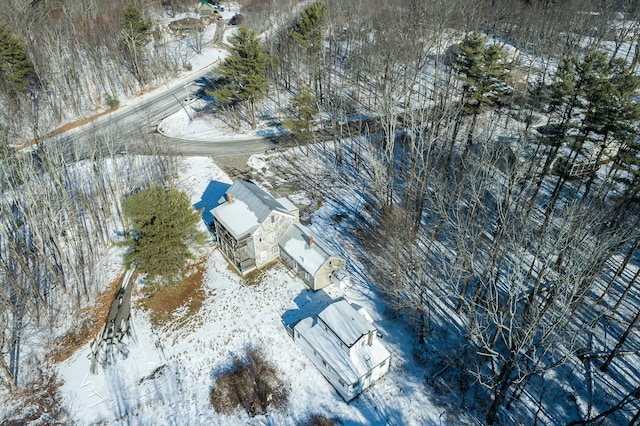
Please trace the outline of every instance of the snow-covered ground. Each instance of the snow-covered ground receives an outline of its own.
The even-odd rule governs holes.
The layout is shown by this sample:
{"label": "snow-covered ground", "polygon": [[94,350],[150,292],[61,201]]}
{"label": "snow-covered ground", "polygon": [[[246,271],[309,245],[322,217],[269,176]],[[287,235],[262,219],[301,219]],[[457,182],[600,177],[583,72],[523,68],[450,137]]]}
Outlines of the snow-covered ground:
{"label": "snow-covered ground", "polygon": [[[63,397],[73,419],[82,425],[103,422],[111,424],[298,424],[316,413],[338,419],[344,424],[437,424],[444,409],[434,406],[418,370],[405,350],[411,347],[411,338],[399,325],[387,320],[378,312],[379,302],[367,283],[358,282],[345,294],[338,287],[315,293],[308,290],[299,278],[293,277],[281,264],[269,269],[258,285],[246,285],[238,275],[231,271],[223,256],[210,246],[204,283],[206,298],[201,310],[179,326],[153,330],[147,314],[133,302],[132,319],[136,340],[129,345],[129,355],[94,375],[89,372],[90,346],[86,345],[59,366]],[[341,296],[364,306],[371,314],[384,337],[383,342],[392,353],[392,366],[389,374],[349,404],[345,403],[289,336],[283,325],[284,318],[309,316],[317,313],[327,304],[328,298]],[[229,417],[215,412],[209,402],[209,394],[215,377],[229,365],[234,356],[242,355],[248,346],[261,346],[268,359],[275,364],[285,382],[291,387],[289,403],[284,409],[251,419],[243,411]],[[190,194],[195,205],[204,205],[212,201],[201,199],[216,196],[211,192],[212,182],[227,184],[231,181],[211,160],[203,158],[182,159],[179,186]],[[321,214],[331,215],[326,207]]]}

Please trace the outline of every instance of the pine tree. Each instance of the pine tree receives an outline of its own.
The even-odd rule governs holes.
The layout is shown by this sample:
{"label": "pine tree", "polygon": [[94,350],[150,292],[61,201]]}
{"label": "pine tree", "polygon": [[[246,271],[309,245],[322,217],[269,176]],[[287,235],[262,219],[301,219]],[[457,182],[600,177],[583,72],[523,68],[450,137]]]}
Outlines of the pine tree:
{"label": "pine tree", "polygon": [[219,87],[207,93],[215,97],[217,101],[233,110],[237,115],[239,106],[247,104],[249,112],[249,121],[254,129],[256,124],[255,113],[255,103],[264,96],[268,85],[268,80],[266,72],[270,59],[263,46],[258,39],[254,32],[242,26],[236,34],[229,39],[231,46],[229,54],[223,63],[215,71],[223,77]]}
{"label": "pine tree", "polygon": [[322,91],[320,85],[321,78],[320,55],[322,49],[321,26],[327,7],[325,3],[320,1],[316,1],[303,9],[295,23],[291,36],[300,46],[304,51],[306,62],[308,67],[309,81],[314,83],[316,92],[322,101]]}
{"label": "pine tree", "polygon": [[311,126],[314,116],[318,111],[317,100],[308,88],[302,86],[291,100],[291,108],[295,114],[296,119],[288,120],[284,120],[283,123],[286,127],[292,130],[295,138],[299,140],[305,139],[311,134]]}
{"label": "pine tree", "polygon": [[151,33],[152,23],[144,20],[141,11],[132,4],[129,4],[125,9],[123,18],[120,24],[121,27],[119,45],[127,61],[131,71],[136,77],[140,83],[143,83],[145,78],[144,69],[144,48],[148,41]]}
{"label": "pine tree", "polygon": [[26,48],[21,38],[13,35],[6,24],[0,22],[0,87],[5,87],[13,94],[26,92],[36,78],[34,67],[26,52]]}
{"label": "pine tree", "polygon": [[459,78],[462,83],[462,105],[464,114],[472,117],[467,137],[467,146],[471,145],[477,118],[483,107],[499,105],[510,91],[509,87],[505,82],[511,68],[511,64],[507,59],[506,52],[495,43],[485,47],[488,38],[476,30],[465,37],[463,41],[458,45],[453,60],[453,67],[460,74]]}
{"label": "pine tree", "polygon": [[320,1],[316,1],[302,10],[300,14],[300,18],[296,20],[294,28],[291,35],[303,48],[318,52],[321,48],[320,43],[321,36],[320,31],[320,26],[323,20],[325,12],[327,8],[326,4]]}
{"label": "pine tree", "polygon": [[[585,59],[584,64],[591,64],[582,68],[589,70],[583,77],[585,83],[584,88],[585,110],[582,124],[584,129],[582,133],[593,140],[594,147],[590,155],[597,165],[604,160],[606,150],[614,143],[621,147],[635,147],[635,141],[638,129],[637,123],[640,118],[640,107],[633,98],[640,85],[640,81],[631,68],[623,59],[617,59],[609,60],[603,52],[591,52]],[[588,196],[590,189],[596,178],[596,174],[592,173],[586,183],[583,195],[583,201]]]}
{"label": "pine tree", "polygon": [[139,273],[147,274],[151,281],[158,277],[172,280],[179,277],[187,261],[193,257],[189,245],[203,243],[206,237],[196,228],[201,218],[199,212],[194,210],[187,194],[174,188],[166,189],[161,186],[153,186],[141,190],[123,199],[122,204],[123,213],[129,224],[129,229],[123,245],[128,249],[124,256],[124,262],[127,267],[135,267]]}

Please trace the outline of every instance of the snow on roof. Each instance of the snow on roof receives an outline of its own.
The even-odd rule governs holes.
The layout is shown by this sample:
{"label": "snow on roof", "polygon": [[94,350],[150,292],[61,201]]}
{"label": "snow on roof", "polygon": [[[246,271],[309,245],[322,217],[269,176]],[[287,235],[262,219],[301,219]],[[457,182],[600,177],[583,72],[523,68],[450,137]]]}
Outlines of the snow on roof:
{"label": "snow on roof", "polygon": [[240,200],[235,200],[231,203],[227,202],[213,209],[214,218],[218,221],[237,239],[254,231],[260,224],[258,218],[254,212],[250,210],[247,204]]}
{"label": "snow on roof", "polygon": [[[331,256],[317,241],[316,239],[308,228],[299,224],[295,224],[279,239],[279,245],[281,249],[297,262],[300,266],[312,276],[315,276],[316,273]],[[309,236],[313,237],[313,244],[309,245]]]}
{"label": "snow on roof", "polygon": [[318,314],[318,318],[328,326],[338,337],[343,343],[349,347],[353,346],[362,336],[367,334],[376,330],[376,328],[354,309],[346,300],[342,299],[331,304]]}
{"label": "snow on roof", "polygon": [[294,212],[299,210],[299,208],[288,199],[286,197],[276,199],[277,203],[278,202],[289,212]]}
{"label": "snow on roof", "polygon": [[284,206],[270,194],[254,184],[243,180],[237,179],[226,192],[231,195],[236,199],[245,202],[250,210],[257,216],[259,223],[262,223],[272,211],[277,211],[284,214],[289,214],[288,206]]}
{"label": "snow on roof", "polygon": [[352,307],[364,318],[370,323],[373,324],[373,319],[368,312],[364,307],[357,304],[356,304],[351,303]]}
{"label": "snow on roof", "polygon": [[235,238],[239,238],[247,234],[252,232],[274,211],[287,215],[291,215],[290,207],[292,206],[297,210],[291,202],[284,204],[256,185],[252,183],[238,179],[226,190],[227,200],[229,195],[232,197],[232,203],[226,202],[221,198],[222,204],[212,210],[214,216]]}
{"label": "snow on roof", "polygon": [[372,345],[364,344],[352,349],[350,352],[341,347],[333,336],[329,332],[324,330],[313,318],[305,318],[295,325],[295,329],[331,367],[342,379],[346,383],[350,385],[355,383],[363,376],[385,360],[390,357],[389,351],[376,339],[373,340]]}

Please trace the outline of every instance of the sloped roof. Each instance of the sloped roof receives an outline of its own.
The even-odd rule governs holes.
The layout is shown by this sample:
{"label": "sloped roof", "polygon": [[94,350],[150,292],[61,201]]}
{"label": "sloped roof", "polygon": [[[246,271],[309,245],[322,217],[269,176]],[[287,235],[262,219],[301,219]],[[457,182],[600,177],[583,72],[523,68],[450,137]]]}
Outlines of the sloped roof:
{"label": "sloped roof", "polygon": [[[317,322],[313,318],[309,317],[302,320],[295,325],[295,330],[306,340],[347,384],[352,384],[356,382],[363,376],[385,360],[390,357],[390,353],[379,340],[374,339],[371,345],[366,344],[360,345],[351,351],[347,351],[340,347],[336,339]],[[348,310],[343,304],[350,305],[344,299],[330,305],[325,311],[338,303],[337,311]],[[360,315],[353,310],[358,317]],[[367,322],[363,317],[362,321]]]}
{"label": "sloped roof", "polygon": [[299,211],[298,207],[285,197],[282,197],[275,200],[282,205],[287,211],[291,213]]}
{"label": "sloped roof", "polygon": [[318,314],[318,318],[322,320],[338,337],[346,346],[351,347],[364,335],[369,334],[377,329],[354,309],[346,300],[342,299],[335,302],[328,306]]}
{"label": "sloped roof", "polygon": [[[311,231],[306,227],[299,224],[294,224],[288,230],[279,240],[279,247],[292,258],[306,271],[314,277],[316,273],[332,255],[319,243]],[[313,236],[313,244],[309,247],[309,236]]]}
{"label": "sloped roof", "polygon": [[209,2],[205,0],[201,0],[200,4],[197,7],[198,10],[203,8],[207,9],[216,10],[217,8],[213,5],[209,3]]}
{"label": "sloped roof", "polygon": [[247,234],[251,233],[264,222],[271,212],[275,211],[281,214],[288,215],[292,215],[290,207],[294,204],[284,205],[258,186],[252,183],[238,179],[226,190],[227,200],[229,195],[233,198],[231,203],[221,200],[222,204],[211,210],[214,216],[235,238],[239,238]]}

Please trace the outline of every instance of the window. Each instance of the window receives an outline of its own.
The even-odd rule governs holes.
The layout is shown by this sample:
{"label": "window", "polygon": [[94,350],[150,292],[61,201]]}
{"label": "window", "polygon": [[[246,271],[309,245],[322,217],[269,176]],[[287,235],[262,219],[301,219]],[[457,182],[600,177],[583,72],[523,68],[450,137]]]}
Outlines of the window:
{"label": "window", "polygon": [[260,260],[263,261],[267,259],[267,252],[265,251],[261,251],[260,254]]}
{"label": "window", "polygon": [[342,379],[339,379],[339,384],[343,387],[345,387],[345,384]]}
{"label": "window", "polygon": [[271,215],[271,223],[275,223],[275,216],[273,215]]}
{"label": "window", "polygon": [[278,246],[273,246],[272,249],[272,255],[275,256],[278,254]]}

